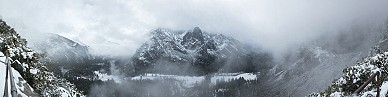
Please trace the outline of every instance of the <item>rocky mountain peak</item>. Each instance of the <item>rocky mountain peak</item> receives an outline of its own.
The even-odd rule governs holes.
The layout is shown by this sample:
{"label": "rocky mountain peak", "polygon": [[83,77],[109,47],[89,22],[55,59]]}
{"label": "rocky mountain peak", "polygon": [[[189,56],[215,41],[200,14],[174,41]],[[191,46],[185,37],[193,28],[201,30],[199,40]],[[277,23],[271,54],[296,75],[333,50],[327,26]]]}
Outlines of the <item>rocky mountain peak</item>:
{"label": "rocky mountain peak", "polygon": [[205,41],[204,42],[204,37],[200,28],[199,27],[195,27],[192,32],[188,32],[184,35],[183,40],[181,44],[185,46],[186,49],[195,49],[195,48],[203,46],[203,45]]}
{"label": "rocky mountain peak", "polygon": [[193,29],[193,33],[196,34],[202,35],[202,32],[200,28],[198,27],[196,27]]}
{"label": "rocky mountain peak", "polygon": [[[258,71],[259,67],[255,66],[258,64],[263,65],[263,66],[268,64],[257,63],[251,60],[258,60],[271,61],[270,56],[257,51],[253,51],[236,40],[230,37],[224,36],[220,34],[215,34],[203,32],[201,30],[199,27],[195,27],[193,30],[185,32],[174,31],[162,29],[158,29],[150,33],[155,33],[150,40],[143,44],[137,51],[132,58],[132,62],[133,70],[134,74],[149,73],[177,74],[186,75],[202,75],[211,73],[216,72],[253,72]],[[247,52],[249,52],[249,56]]]}

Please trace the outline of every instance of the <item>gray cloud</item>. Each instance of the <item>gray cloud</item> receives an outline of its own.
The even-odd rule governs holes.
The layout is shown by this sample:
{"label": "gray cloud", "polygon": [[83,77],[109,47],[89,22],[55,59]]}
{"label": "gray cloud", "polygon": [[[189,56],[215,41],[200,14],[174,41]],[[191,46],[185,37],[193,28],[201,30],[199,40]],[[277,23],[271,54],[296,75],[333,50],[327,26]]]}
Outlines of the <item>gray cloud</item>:
{"label": "gray cloud", "polygon": [[182,1],[170,0],[135,1],[129,0],[68,0],[64,1],[60,0],[11,0],[0,0],[0,15],[20,33],[26,37],[38,37],[36,33],[56,33],[89,45],[95,54],[123,55],[132,54],[148,37],[148,32],[159,27],[177,30],[188,30],[194,27],[199,26],[205,31],[213,33],[220,33],[232,36],[244,42],[261,46],[279,52],[299,44],[307,42],[317,38],[323,34],[335,33],[344,29],[349,29],[352,24],[359,23],[367,25],[377,25],[383,23],[387,16],[388,12],[388,1],[384,0],[374,0],[370,1],[358,0],[324,0],[318,1],[304,0],[286,1],[270,0],[266,1],[262,0],[189,0]]}

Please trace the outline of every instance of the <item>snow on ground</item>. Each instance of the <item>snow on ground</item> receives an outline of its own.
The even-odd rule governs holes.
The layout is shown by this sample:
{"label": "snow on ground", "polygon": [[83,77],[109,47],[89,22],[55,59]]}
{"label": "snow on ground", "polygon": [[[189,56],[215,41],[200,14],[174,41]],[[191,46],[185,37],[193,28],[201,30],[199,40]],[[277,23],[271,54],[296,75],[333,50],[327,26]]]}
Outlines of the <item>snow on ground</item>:
{"label": "snow on ground", "polygon": [[341,97],[341,94],[343,93],[337,92],[333,93],[329,96],[332,97]]}
{"label": "snow on ground", "polygon": [[[15,85],[17,89],[18,97],[26,97],[35,95],[33,91],[33,90],[22,77],[19,73],[19,72],[12,68],[12,71],[14,78]],[[4,80],[6,76],[6,65],[4,63],[0,62],[0,95],[3,95],[4,90],[5,80]],[[10,85],[10,81],[8,80],[8,91],[9,97],[11,97],[11,89],[10,91],[11,86]],[[5,60],[5,58],[4,57],[0,57],[0,60],[4,62]],[[2,56],[2,53],[0,53],[0,56]],[[8,78],[9,80],[10,76],[8,76]]]}
{"label": "snow on ground", "polygon": [[146,74],[138,76],[132,77],[131,80],[147,80],[164,79],[169,79],[167,78],[175,79],[179,81],[182,81],[184,85],[184,86],[189,87],[194,86],[194,84],[202,82],[205,78],[204,76],[183,76],[171,75],[155,74],[146,73]]}
{"label": "snow on ground", "polygon": [[380,89],[381,89],[380,93],[380,97],[385,97],[386,93],[387,95],[388,89],[388,81],[384,81],[381,86]]}
{"label": "snow on ground", "polygon": [[242,78],[245,80],[255,80],[257,79],[257,75],[252,73],[219,73],[221,74],[217,74],[212,77],[211,78],[211,84],[214,85],[215,85],[217,81],[222,81],[222,80],[227,82],[233,79],[237,79]]}
{"label": "snow on ground", "polygon": [[[147,74],[136,76],[131,78],[131,80],[143,80],[147,79],[148,80],[165,79],[169,78],[177,80],[183,82],[184,86],[187,87],[191,87],[195,85],[196,83],[200,83],[204,81],[206,76],[183,76],[171,75],[157,74],[153,74],[147,73]],[[218,74],[211,75],[211,85],[215,85],[217,81],[225,81],[227,82],[232,80],[233,79],[237,79],[242,78],[245,80],[256,80],[257,78],[257,74],[249,73],[216,73]]]}
{"label": "snow on ground", "polygon": [[[367,91],[363,93],[360,97],[376,97],[377,93],[376,91]],[[336,96],[339,97],[341,96]],[[384,97],[386,96],[381,96]]]}
{"label": "snow on ground", "polygon": [[66,89],[62,87],[60,87],[58,88],[62,91],[65,91],[61,93],[61,97],[72,97],[72,95],[68,95],[72,93],[68,93],[70,92]]}
{"label": "snow on ground", "polygon": [[94,71],[94,75],[95,74],[99,77],[97,78],[103,81],[113,80],[114,81],[117,83],[121,83],[123,80],[123,78],[119,76],[115,75],[109,75],[105,73],[101,73],[98,71]]}

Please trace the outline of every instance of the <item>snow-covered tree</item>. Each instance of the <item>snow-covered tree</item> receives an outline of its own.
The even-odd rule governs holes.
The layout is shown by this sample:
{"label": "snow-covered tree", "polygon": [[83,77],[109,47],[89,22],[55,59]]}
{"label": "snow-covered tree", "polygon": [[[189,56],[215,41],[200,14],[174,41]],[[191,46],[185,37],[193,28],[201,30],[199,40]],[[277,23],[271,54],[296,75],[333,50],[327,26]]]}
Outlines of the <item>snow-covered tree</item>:
{"label": "snow-covered tree", "polygon": [[[350,67],[347,68],[343,70],[343,77],[340,78],[334,81],[333,82],[324,92],[311,94],[308,96],[320,96],[318,97],[325,96],[348,96],[353,95],[356,89],[357,89],[363,84],[370,78],[372,74],[379,72],[381,74],[380,78],[382,78],[383,83],[388,83],[387,72],[388,64],[388,52],[383,52],[385,53],[376,54],[375,56],[371,57],[367,57],[361,62],[360,62],[354,66]],[[377,89],[388,88],[387,86],[385,86],[377,87],[379,86],[377,81],[373,81],[363,89],[360,93],[355,95],[365,95],[363,96],[372,95],[376,95]],[[385,95],[388,91],[384,90],[386,91],[381,91],[381,93],[379,93]]]}

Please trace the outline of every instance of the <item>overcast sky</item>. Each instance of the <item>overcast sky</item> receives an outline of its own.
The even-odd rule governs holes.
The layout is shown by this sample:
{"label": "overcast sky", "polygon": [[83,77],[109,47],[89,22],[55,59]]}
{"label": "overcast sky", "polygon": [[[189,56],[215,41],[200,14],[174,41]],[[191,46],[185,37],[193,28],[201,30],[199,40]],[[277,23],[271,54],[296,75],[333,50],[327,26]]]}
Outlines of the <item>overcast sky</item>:
{"label": "overcast sky", "polygon": [[184,0],[140,0],[136,1],[128,0],[0,0],[0,16],[9,24],[25,37],[39,37],[39,33],[56,33],[69,38],[83,43],[90,46],[93,53],[98,54],[121,55],[133,54],[138,47],[148,39],[147,33],[153,29],[160,28],[166,28],[176,30],[189,30],[197,26],[206,32],[226,34],[246,43],[264,46],[276,51],[280,51],[297,44],[312,40],[323,34],[327,34],[334,33],[340,29],[346,29],[352,24],[356,23],[371,24],[371,25],[380,24],[387,18],[388,10],[388,0],[286,0]]}

